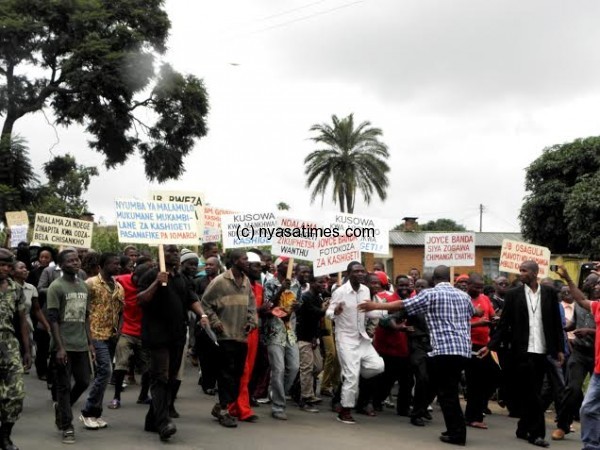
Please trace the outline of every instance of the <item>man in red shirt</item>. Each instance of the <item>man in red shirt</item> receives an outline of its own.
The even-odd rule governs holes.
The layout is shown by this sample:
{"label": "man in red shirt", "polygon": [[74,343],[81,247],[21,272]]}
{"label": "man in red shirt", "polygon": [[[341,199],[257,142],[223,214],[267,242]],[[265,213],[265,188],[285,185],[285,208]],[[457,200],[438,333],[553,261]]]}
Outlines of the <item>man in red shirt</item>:
{"label": "man in red shirt", "polygon": [[[248,386],[251,378],[258,349],[259,333],[258,328],[253,328],[248,335],[247,343],[248,347],[244,369],[240,382],[239,393],[236,402],[229,404],[228,409],[230,415],[246,422],[256,422],[258,418],[251,408],[249,390]],[[263,301],[263,288],[260,283],[262,272],[261,258],[258,254],[251,252],[247,252],[249,265],[246,274],[249,279],[256,303],[256,308],[261,308]]]}
{"label": "man in red shirt", "polygon": [[[580,412],[581,434],[583,446],[583,450],[596,450],[600,449],[600,333],[596,331],[595,352],[595,361],[594,372],[590,379],[588,387]],[[586,299],[584,294],[576,286],[563,266],[559,266],[557,273],[567,282],[572,296],[579,305],[583,308],[590,311],[594,317],[597,331],[600,324],[600,301],[591,301]],[[600,263],[596,263],[596,270],[600,271]]]}
{"label": "man in red shirt", "polygon": [[115,357],[116,362],[114,371],[115,387],[114,397],[108,407],[113,410],[121,407],[121,393],[123,389],[123,381],[129,369],[129,362],[132,357],[142,373],[142,385],[137,403],[148,403],[149,380],[148,367],[149,357],[146,351],[142,348],[141,333],[143,311],[137,302],[137,282],[147,270],[153,267],[153,263],[146,263],[136,266],[134,273],[117,276],[116,280],[123,286],[125,293],[121,330],[116,346]]}
{"label": "man in red shirt", "polygon": [[470,296],[474,307],[483,311],[483,317],[472,317],[471,322],[471,337],[473,354],[466,369],[467,395],[467,401],[465,413],[465,420],[468,425],[475,428],[488,429],[487,425],[483,420],[487,402],[495,387],[495,375],[497,368],[490,352],[480,359],[476,354],[479,350],[487,345],[490,339],[490,325],[496,319],[495,310],[489,298],[483,294],[484,281],[480,274],[472,273],[469,277],[467,284],[467,292]]}

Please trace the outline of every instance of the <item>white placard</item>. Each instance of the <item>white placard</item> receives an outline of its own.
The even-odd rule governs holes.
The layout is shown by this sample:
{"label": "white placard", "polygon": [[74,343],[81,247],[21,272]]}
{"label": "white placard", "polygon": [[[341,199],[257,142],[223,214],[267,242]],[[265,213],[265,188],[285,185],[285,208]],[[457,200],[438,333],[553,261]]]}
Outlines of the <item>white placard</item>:
{"label": "white placard", "polygon": [[222,216],[228,214],[235,214],[235,211],[226,209],[219,208],[212,206],[204,206],[204,224],[203,242],[220,242],[222,237],[221,218]]}
{"label": "white placard", "polygon": [[34,226],[32,241],[59,246],[63,246],[83,248],[91,248],[93,228],[93,222],[51,215],[37,213]]}
{"label": "white placard", "polygon": [[539,267],[539,271],[538,276],[543,278],[549,276],[549,269],[551,253],[549,249],[545,247],[512,240],[504,239],[502,244],[501,255],[499,265],[499,272],[505,272],[519,274],[520,265],[525,261],[530,260],[535,261]]}
{"label": "white placard", "polygon": [[28,225],[14,225],[10,227],[11,232],[10,243],[10,248],[16,248],[20,242],[27,242]]}
{"label": "white placard", "polygon": [[150,199],[154,201],[161,202],[172,202],[189,203],[195,206],[203,206],[205,202],[204,194],[199,192],[189,191],[150,191]]}
{"label": "white placard", "polygon": [[315,276],[320,276],[332,273],[336,273],[345,271],[349,263],[353,261],[361,261],[360,243],[356,237],[349,238],[344,236],[339,237],[323,238],[317,240],[317,256],[313,263],[313,272]]}
{"label": "white placard", "polygon": [[389,253],[389,224],[387,220],[383,219],[344,213],[328,213],[326,216],[328,221],[343,229],[353,228],[353,234],[359,238],[361,252],[368,253],[385,254]]}
{"label": "white placard", "polygon": [[434,267],[440,265],[452,267],[460,266],[463,267],[475,266],[475,240],[474,233],[469,232],[465,233],[429,233],[425,234],[425,242],[424,267]]}
{"label": "white placard", "polygon": [[197,245],[199,241],[196,216],[196,207],[191,203],[160,202],[131,199],[120,199],[115,201],[119,242],[126,243]]}
{"label": "white placard", "polygon": [[[318,256],[317,247],[317,242],[320,237],[331,237],[333,230],[315,222],[296,218],[277,217],[277,226],[273,231],[271,253],[275,255],[304,260],[311,261],[315,260]],[[329,236],[324,236],[325,232]]]}
{"label": "white placard", "polygon": [[240,213],[224,215],[221,216],[222,235],[223,248],[236,248],[251,247],[271,245],[272,229],[277,226],[277,220],[274,212],[256,212],[252,213]]}

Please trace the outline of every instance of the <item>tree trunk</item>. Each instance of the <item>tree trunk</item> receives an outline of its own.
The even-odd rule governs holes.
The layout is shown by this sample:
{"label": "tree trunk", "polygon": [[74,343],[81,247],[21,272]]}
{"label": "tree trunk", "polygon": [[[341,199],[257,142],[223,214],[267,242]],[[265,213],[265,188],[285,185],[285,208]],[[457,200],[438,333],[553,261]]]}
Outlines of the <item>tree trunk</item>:
{"label": "tree trunk", "polygon": [[5,136],[11,137],[13,131],[14,125],[17,119],[16,114],[12,113],[7,113],[7,115],[2,128],[1,137],[5,139]]}

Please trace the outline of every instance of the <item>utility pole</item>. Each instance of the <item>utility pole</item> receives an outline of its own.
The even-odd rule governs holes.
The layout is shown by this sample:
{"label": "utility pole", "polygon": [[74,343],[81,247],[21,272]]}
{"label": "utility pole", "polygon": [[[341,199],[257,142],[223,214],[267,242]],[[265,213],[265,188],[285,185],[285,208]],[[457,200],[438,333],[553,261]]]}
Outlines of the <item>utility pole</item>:
{"label": "utility pole", "polygon": [[484,209],[484,208],[483,204],[480,204],[479,207],[479,215],[480,219],[479,224],[479,232],[482,232],[482,220]]}

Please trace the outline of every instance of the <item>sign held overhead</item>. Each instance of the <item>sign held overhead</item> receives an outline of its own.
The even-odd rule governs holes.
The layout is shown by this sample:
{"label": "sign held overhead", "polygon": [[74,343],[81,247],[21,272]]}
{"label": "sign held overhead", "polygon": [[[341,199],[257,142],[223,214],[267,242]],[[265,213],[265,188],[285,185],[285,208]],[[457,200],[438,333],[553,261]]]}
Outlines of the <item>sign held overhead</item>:
{"label": "sign held overhead", "polygon": [[434,267],[439,265],[443,265],[451,267],[459,266],[464,267],[475,266],[475,236],[471,231],[466,233],[429,233],[425,234],[425,242],[424,267]]}

